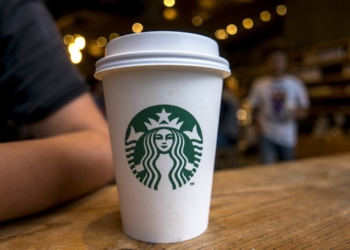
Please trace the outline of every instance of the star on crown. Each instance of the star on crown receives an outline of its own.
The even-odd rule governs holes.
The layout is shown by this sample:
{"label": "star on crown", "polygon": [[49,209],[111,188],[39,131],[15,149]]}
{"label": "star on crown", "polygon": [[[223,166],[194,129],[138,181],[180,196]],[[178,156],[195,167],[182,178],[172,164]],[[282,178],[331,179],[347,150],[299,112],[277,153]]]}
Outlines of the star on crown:
{"label": "star on crown", "polygon": [[149,123],[144,123],[149,131],[150,130],[157,128],[173,128],[179,130],[181,127],[183,123],[183,122],[178,123],[179,118],[176,118],[170,121],[169,122],[169,117],[171,114],[172,113],[167,113],[163,107],[163,109],[161,113],[156,113],[159,118],[158,122],[153,119],[149,118],[148,117]]}

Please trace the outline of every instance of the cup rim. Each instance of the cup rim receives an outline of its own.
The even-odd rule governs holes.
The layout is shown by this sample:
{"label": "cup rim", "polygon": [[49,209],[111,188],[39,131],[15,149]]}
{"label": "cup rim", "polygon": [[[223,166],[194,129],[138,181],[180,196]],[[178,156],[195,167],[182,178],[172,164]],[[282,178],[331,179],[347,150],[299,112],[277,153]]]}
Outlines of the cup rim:
{"label": "cup rim", "polygon": [[105,75],[110,71],[123,68],[137,67],[150,66],[187,66],[201,68],[206,68],[221,71],[224,78],[228,77],[230,74],[229,64],[227,60],[223,58],[209,55],[194,53],[183,52],[163,51],[144,51],[142,52],[138,52],[128,53],[113,55],[100,59],[96,64],[96,71],[94,75],[97,80],[102,80]]}

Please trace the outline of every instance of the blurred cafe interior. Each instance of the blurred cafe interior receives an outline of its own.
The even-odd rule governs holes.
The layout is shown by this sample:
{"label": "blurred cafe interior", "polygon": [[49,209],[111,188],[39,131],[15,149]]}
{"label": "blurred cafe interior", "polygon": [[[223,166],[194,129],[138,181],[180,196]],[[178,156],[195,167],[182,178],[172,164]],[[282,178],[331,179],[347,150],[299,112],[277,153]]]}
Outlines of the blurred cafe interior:
{"label": "blurred cafe interior", "polygon": [[265,74],[263,59],[263,52],[266,48],[274,46],[283,47],[288,55],[288,71],[302,80],[310,101],[310,106],[306,116],[298,121],[298,143],[295,149],[295,159],[348,152],[350,145],[350,17],[348,13],[350,2],[339,0],[195,0],[89,0],[83,1],[45,0],[46,5],[54,17],[67,50],[67,54],[89,83],[96,101],[102,112],[105,112],[102,85],[93,76],[96,61],[103,57],[106,44],[117,37],[134,33],[153,31],[178,31],[195,33],[212,38],[218,43],[221,55],[229,61],[232,73],[225,81],[225,88],[235,101],[233,111],[222,115],[231,115],[230,121],[235,132],[234,142],[227,146],[218,146],[217,152],[216,169],[239,167],[245,167],[259,163],[258,156],[258,141],[254,123],[254,113],[247,98],[254,79]]}

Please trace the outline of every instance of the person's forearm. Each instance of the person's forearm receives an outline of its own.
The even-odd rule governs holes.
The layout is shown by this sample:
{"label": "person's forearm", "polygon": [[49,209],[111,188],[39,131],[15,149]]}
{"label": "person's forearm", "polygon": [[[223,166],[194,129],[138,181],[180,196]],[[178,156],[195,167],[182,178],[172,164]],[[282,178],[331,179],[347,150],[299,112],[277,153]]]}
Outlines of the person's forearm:
{"label": "person's forearm", "polygon": [[307,117],[308,113],[308,110],[303,108],[298,108],[295,112],[295,117],[298,119],[302,119],[306,117]]}
{"label": "person's forearm", "polygon": [[304,108],[296,108],[292,107],[292,108],[287,109],[287,117],[292,120],[298,119],[302,119],[306,117],[308,114],[308,110]]}
{"label": "person's forearm", "polygon": [[114,176],[111,148],[108,135],[92,131],[83,131],[44,139],[0,144],[0,221],[6,220],[37,212],[67,201],[93,190],[102,185],[113,180]]}

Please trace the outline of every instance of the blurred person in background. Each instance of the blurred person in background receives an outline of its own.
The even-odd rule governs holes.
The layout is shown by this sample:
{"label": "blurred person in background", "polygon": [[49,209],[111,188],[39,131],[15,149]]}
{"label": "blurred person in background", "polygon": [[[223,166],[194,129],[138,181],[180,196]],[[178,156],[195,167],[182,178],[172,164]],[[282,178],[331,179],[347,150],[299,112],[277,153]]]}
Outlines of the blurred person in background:
{"label": "blurred person in background", "polygon": [[219,121],[217,141],[217,148],[216,155],[215,170],[230,168],[237,166],[236,156],[236,148],[238,140],[238,124],[236,115],[238,108],[238,102],[232,87],[226,79],[223,88],[221,102]]}
{"label": "blurred person in background", "polygon": [[62,40],[56,29],[54,22],[42,2],[35,0],[0,0],[0,158],[0,221],[7,220],[37,212],[71,200],[95,189],[113,180],[114,175],[108,129],[106,122],[98,110],[92,98],[84,81],[70,62],[63,46]]}
{"label": "blurred person in background", "polygon": [[276,162],[277,160],[286,161],[293,160],[295,147],[297,143],[297,125],[296,120],[307,116],[307,110],[310,104],[307,92],[301,80],[287,73],[288,59],[286,51],[281,48],[274,47],[265,51],[264,56],[265,65],[268,74],[257,79],[253,83],[249,95],[249,99],[254,110],[254,116],[258,131],[259,139],[259,158],[261,163],[266,164]]}
{"label": "blurred person in background", "polygon": [[239,106],[238,101],[234,94],[226,84],[223,85],[223,90],[220,110],[219,125],[217,143],[218,148],[234,146],[237,144],[238,136],[238,126],[236,114]]}

